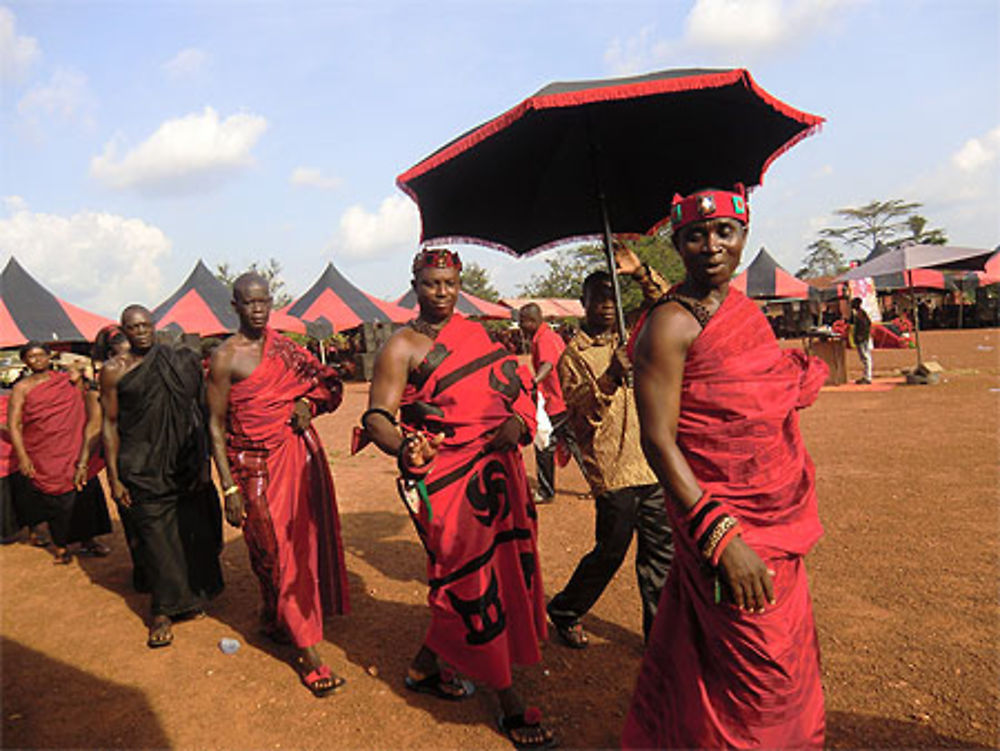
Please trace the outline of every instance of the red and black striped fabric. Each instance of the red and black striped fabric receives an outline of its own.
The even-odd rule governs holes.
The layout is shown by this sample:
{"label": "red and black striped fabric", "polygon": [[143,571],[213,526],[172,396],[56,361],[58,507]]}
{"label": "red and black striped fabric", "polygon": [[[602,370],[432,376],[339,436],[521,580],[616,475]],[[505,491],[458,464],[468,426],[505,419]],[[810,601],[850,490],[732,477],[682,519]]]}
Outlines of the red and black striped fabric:
{"label": "red and black striped fabric", "polygon": [[[488,301],[465,292],[461,290],[456,306],[456,310],[465,316],[484,319],[509,320],[512,316],[512,310],[502,305]],[[418,304],[416,294],[412,288],[397,300],[396,304],[413,312],[418,312]]]}
{"label": "red and black striped fabric", "polygon": [[111,319],[86,311],[56,297],[29,274],[12,255],[0,276],[0,346],[6,347],[17,346],[31,340],[50,342],[59,341],[91,341],[99,330],[105,326],[114,323]]}
{"label": "red and black striped fabric", "polygon": [[778,264],[776,260],[762,247],[750,265],[741,273],[732,279],[731,286],[753,299],[780,299],[784,298],[809,299],[811,288],[809,284],[795,277]]}
{"label": "red and black striped fabric", "polygon": [[345,278],[331,262],[314,284],[285,310],[293,316],[308,322],[320,321],[328,323],[336,332],[355,328],[366,322],[384,322],[403,323],[413,318],[413,312],[391,302],[385,301],[364,292]]}
{"label": "red and black striped fabric", "polygon": [[[239,321],[231,305],[232,295],[231,289],[211,273],[200,259],[185,282],[168,298],[152,311],[153,319],[157,329],[177,328],[184,332],[208,336],[237,331]],[[305,323],[277,310],[272,310],[269,325],[276,330],[305,334]]]}

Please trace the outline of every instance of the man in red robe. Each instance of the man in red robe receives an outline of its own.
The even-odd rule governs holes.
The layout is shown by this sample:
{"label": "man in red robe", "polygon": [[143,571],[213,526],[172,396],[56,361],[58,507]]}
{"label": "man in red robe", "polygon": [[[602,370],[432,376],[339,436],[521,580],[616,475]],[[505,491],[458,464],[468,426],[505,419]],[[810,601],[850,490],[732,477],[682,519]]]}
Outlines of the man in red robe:
{"label": "man in red robe", "polygon": [[540,711],[526,707],[512,687],[511,665],[536,663],[540,658],[538,642],[546,633],[544,599],[537,554],[537,518],[518,445],[530,442],[534,427],[534,404],[527,390],[531,376],[504,347],[491,339],[483,327],[453,312],[460,288],[461,263],[455,252],[431,248],[418,254],[413,263],[413,284],[420,307],[419,317],[393,335],[377,356],[368,409],[361,419],[368,436],[385,452],[397,455],[401,472],[400,489],[428,555],[428,575],[431,624],[424,642],[412,662],[405,683],[409,689],[445,699],[463,699],[472,693],[473,685],[448,674],[452,668],[497,690],[501,707],[500,728],[518,747],[547,747],[553,743],[552,733],[540,724]]}
{"label": "man in red robe", "polygon": [[781,350],[757,305],[729,285],[746,240],[748,208],[742,191],[703,190],[684,198],[675,196],[671,211],[674,243],[688,269],[686,279],[651,309],[634,341],[636,395],[644,453],[669,495],[668,508],[674,528],[675,557],[650,636],[622,739],[625,748],[822,748],[825,722],[818,647],[803,557],[823,533],[817,514],[814,469],[800,434],[797,411],[814,401],[826,376],[826,365],[797,351]]}
{"label": "man in red robe", "polygon": [[334,370],[320,364],[310,353],[267,327],[272,303],[268,282],[255,272],[240,276],[233,285],[233,306],[240,320],[240,330],[213,352],[208,383],[209,424],[213,454],[223,488],[226,519],[233,526],[242,527],[262,596],[261,626],[264,633],[279,643],[291,641],[300,651],[296,665],[303,683],[317,696],[326,696],[345,683],[323,661],[316,648],[323,637],[323,616],[348,611],[348,592],[337,505],[326,453],[310,420],[314,415],[335,410],[342,399],[342,385]]}
{"label": "man in red robe", "polygon": [[95,535],[110,533],[111,527],[106,504],[95,476],[100,466],[94,467],[90,482],[81,482],[78,492],[75,480],[79,462],[84,470],[89,467],[90,453],[82,450],[88,419],[83,383],[78,374],[52,370],[50,354],[46,345],[33,340],[22,348],[21,357],[31,373],[13,386],[9,407],[9,426],[11,442],[17,455],[20,472],[29,482],[21,499],[22,521],[30,526],[47,521],[56,550],[55,563],[68,564],[72,560],[67,545],[72,542],[82,542],[84,551],[97,555],[107,555],[110,550],[93,539]]}

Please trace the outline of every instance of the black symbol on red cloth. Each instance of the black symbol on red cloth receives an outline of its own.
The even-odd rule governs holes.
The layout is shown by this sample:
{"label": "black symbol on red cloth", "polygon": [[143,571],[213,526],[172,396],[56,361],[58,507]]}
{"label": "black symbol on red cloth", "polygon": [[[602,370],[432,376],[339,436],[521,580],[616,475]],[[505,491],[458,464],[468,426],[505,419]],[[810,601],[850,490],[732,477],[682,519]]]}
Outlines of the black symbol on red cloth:
{"label": "black symbol on red cloth", "polygon": [[526,588],[530,590],[532,585],[533,576],[536,569],[536,558],[534,554],[530,552],[521,552],[519,556],[521,567],[525,582]]}
{"label": "black symbol on red cloth", "polygon": [[500,365],[500,371],[506,380],[506,382],[500,380],[497,376],[495,370],[490,370],[489,381],[490,387],[494,390],[504,395],[508,399],[512,401],[516,398],[522,387],[522,383],[517,373],[518,363],[512,359],[507,359]]}
{"label": "black symbol on red cloth", "polygon": [[505,615],[498,595],[499,589],[495,571],[492,570],[490,583],[482,596],[471,600],[463,600],[449,590],[446,592],[453,608],[461,617],[467,629],[466,640],[469,645],[482,645],[488,643],[503,632],[506,622]]}
{"label": "black symbol on red cloth", "polygon": [[497,460],[490,460],[480,472],[473,472],[466,487],[466,496],[469,502],[475,510],[482,513],[473,514],[475,518],[486,527],[492,526],[497,518],[506,518],[510,512],[510,507],[507,495],[507,483],[506,474],[503,464]]}

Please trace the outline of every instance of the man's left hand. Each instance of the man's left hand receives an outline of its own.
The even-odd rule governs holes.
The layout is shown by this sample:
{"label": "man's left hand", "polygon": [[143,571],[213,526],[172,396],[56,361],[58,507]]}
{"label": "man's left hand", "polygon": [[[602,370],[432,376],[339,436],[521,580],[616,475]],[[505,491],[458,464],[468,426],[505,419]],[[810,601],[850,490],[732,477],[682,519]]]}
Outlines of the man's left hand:
{"label": "man's left hand", "polygon": [[522,423],[517,417],[511,416],[506,419],[493,433],[486,445],[486,449],[491,452],[502,452],[512,450],[518,446],[522,433]]}
{"label": "man's left hand", "polygon": [[312,414],[308,402],[300,399],[295,402],[290,420],[290,424],[294,431],[301,433],[306,430],[311,424]]}

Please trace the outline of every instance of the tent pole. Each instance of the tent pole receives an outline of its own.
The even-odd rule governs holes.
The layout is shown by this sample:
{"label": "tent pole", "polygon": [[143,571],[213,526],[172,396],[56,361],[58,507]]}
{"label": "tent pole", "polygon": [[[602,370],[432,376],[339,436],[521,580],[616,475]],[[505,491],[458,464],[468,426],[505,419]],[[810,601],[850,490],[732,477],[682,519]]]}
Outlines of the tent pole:
{"label": "tent pole", "polygon": [[917,362],[918,368],[922,363],[922,356],[920,340],[920,333],[919,312],[915,292],[913,285],[912,270],[907,270],[907,277],[911,301],[911,311],[913,315],[915,339],[917,352]]}
{"label": "tent pole", "polygon": [[611,279],[616,308],[616,321],[621,344],[624,344],[627,339],[627,333],[621,298],[620,285],[614,256],[613,239],[603,191],[599,195],[604,234],[604,247],[608,270]]}

